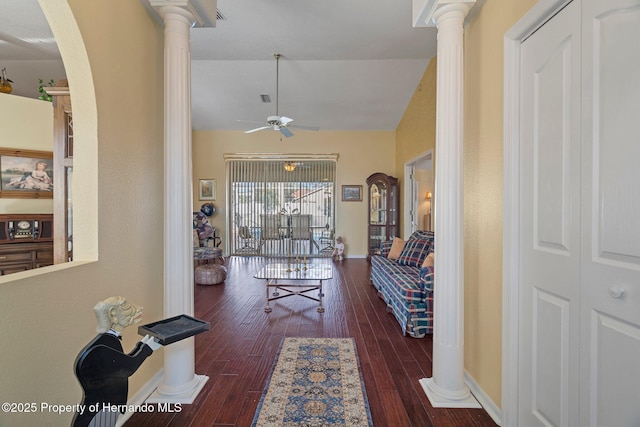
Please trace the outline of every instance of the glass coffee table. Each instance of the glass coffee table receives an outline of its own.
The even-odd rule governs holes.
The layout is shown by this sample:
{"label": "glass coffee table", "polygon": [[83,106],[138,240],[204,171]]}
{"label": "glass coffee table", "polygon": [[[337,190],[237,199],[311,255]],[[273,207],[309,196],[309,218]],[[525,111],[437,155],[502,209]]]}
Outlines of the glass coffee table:
{"label": "glass coffee table", "polygon": [[[324,280],[332,279],[333,269],[332,265],[326,264],[275,263],[268,264],[253,276],[258,279],[264,279],[266,282],[266,301],[265,312],[270,313],[272,310],[268,302],[275,300],[295,295],[298,295],[319,302],[318,312],[325,312],[321,301],[324,295],[322,291],[322,285]],[[297,282],[308,281],[313,282],[317,281],[319,283],[280,283],[277,281]],[[306,293],[318,290],[318,298],[306,294]],[[270,296],[270,288],[275,288],[272,294]],[[279,291],[285,292],[282,295]]]}

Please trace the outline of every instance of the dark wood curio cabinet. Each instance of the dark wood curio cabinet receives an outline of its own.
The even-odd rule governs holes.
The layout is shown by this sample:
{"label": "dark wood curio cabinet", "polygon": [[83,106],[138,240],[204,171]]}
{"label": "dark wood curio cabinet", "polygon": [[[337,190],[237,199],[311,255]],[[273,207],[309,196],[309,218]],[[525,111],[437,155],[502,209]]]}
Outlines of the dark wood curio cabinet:
{"label": "dark wood curio cabinet", "polygon": [[380,254],[380,245],[382,241],[389,240],[398,235],[399,217],[399,206],[398,179],[383,173],[375,173],[370,176],[366,180],[368,188],[368,247],[367,260],[373,255]]}

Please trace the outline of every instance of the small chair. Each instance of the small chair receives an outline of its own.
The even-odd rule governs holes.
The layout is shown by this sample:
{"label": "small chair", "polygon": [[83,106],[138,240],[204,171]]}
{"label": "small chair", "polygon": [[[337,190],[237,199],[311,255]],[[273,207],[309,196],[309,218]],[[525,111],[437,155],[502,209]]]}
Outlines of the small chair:
{"label": "small chair", "polygon": [[208,221],[206,215],[201,212],[193,212],[193,250],[194,270],[203,264],[216,263],[224,264],[225,262],[222,249],[217,247],[220,245],[221,239],[215,235],[215,229]]}
{"label": "small chair", "polygon": [[320,247],[320,252],[322,253],[333,252],[334,247],[334,243],[335,237],[333,229],[329,229],[329,225],[327,223],[326,230],[322,231],[321,235],[319,239]]}
{"label": "small chair", "polygon": [[214,227],[210,224],[206,215],[199,211],[197,212],[193,212],[193,229],[197,231],[199,242],[199,247],[219,247],[221,243],[221,239],[216,236],[216,231]]}

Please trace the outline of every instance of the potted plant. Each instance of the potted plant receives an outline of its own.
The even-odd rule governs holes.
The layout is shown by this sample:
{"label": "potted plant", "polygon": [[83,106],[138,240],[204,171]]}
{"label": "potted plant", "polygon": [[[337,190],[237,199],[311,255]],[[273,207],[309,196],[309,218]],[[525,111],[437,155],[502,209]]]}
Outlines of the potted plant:
{"label": "potted plant", "polygon": [[[47,93],[45,89],[44,82],[42,79],[38,79],[40,84],[38,90],[40,94],[39,99],[47,101],[52,102],[53,100],[52,96]],[[52,87],[56,84],[52,78],[48,83],[48,87]]]}

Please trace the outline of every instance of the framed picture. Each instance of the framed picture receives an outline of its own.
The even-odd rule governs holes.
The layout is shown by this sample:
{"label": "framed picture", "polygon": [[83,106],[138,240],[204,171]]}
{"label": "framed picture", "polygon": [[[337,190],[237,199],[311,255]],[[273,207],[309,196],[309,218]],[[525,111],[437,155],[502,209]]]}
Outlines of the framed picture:
{"label": "framed picture", "polygon": [[5,198],[53,198],[53,153],[46,151],[25,150],[15,149],[0,148],[0,197]]}
{"label": "framed picture", "polygon": [[216,200],[216,183],[215,179],[199,179],[199,200]]}
{"label": "framed picture", "polygon": [[342,201],[362,201],[362,193],[363,185],[342,185]]}

